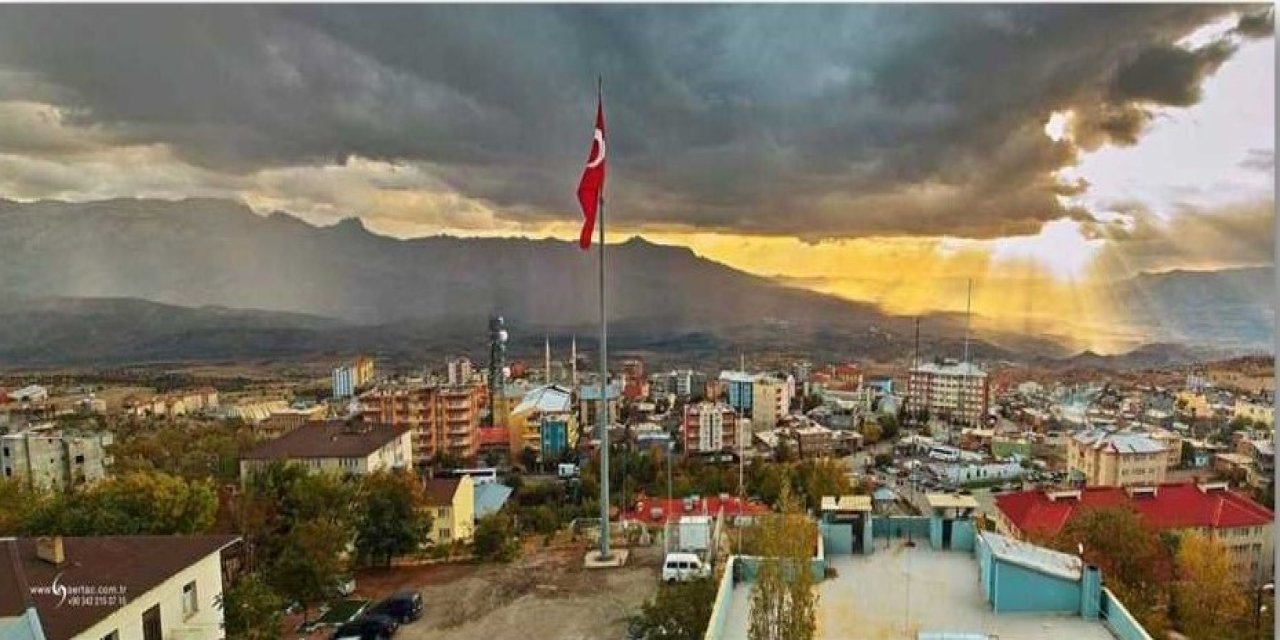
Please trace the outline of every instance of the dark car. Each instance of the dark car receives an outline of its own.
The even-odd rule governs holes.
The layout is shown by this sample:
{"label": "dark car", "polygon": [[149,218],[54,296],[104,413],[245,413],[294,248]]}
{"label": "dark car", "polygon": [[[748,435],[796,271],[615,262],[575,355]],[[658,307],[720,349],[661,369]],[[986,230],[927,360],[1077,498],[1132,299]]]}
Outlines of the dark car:
{"label": "dark car", "polygon": [[370,614],[365,614],[338,627],[332,636],[332,640],[383,640],[391,638],[396,632],[398,628],[398,623],[390,617],[384,615]]}
{"label": "dark car", "polygon": [[423,603],[420,593],[411,591],[401,591],[394,594],[376,604],[368,609],[367,613],[384,615],[393,619],[401,624],[405,624],[420,618],[423,612]]}

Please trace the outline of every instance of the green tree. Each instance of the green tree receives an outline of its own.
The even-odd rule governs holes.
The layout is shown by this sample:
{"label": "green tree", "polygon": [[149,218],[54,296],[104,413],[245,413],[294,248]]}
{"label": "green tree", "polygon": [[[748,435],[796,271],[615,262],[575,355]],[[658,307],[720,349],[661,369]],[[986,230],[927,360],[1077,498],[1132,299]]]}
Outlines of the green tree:
{"label": "green tree", "polygon": [[801,510],[799,503],[785,488],[781,497],[781,512],[762,516],[753,533],[753,540],[761,558],[756,582],[751,599],[749,635],[750,640],[811,640],[815,635],[817,596],[810,567],[811,558],[816,551],[817,529]]}
{"label": "green tree", "polygon": [[311,603],[330,597],[335,593],[339,577],[346,571],[346,562],[342,559],[350,538],[348,532],[333,523],[322,520],[309,520],[294,527],[282,541],[279,554],[274,557],[268,572],[268,580],[273,589],[288,600],[295,601],[302,605],[304,610],[303,621],[307,620]]}
{"label": "green tree", "polygon": [[478,558],[488,561],[507,562],[515,558],[519,550],[518,540],[515,536],[510,516],[503,511],[480,518],[473,536],[473,550]]}
{"label": "green tree", "polygon": [[630,620],[628,637],[637,640],[698,640],[704,637],[717,590],[717,583],[710,579],[700,579],[689,582],[660,586],[656,597],[642,605],[641,612]]}
{"label": "green tree", "polygon": [[429,534],[432,524],[430,512],[424,508],[425,501],[421,484],[413,474],[398,471],[376,473],[364,477],[361,483],[355,522],[355,547],[359,558],[370,563],[380,561],[389,567],[393,557],[418,550]]}
{"label": "green tree", "polygon": [[895,440],[900,432],[900,423],[899,419],[896,415],[884,414],[877,418],[878,425],[881,427],[881,440]]}
{"label": "green tree", "polygon": [[1176,556],[1177,578],[1173,588],[1173,602],[1176,613],[1176,625],[1180,631],[1192,638],[1248,638],[1249,631],[1245,625],[1253,623],[1248,611],[1251,605],[1245,592],[1237,582],[1228,552],[1222,544],[1199,533],[1191,533],[1182,537]]}
{"label": "green tree", "polygon": [[28,529],[27,524],[32,515],[42,509],[42,503],[50,498],[49,494],[27,487],[25,482],[15,479],[0,479],[0,505],[5,505],[0,510],[0,536],[16,536],[21,535]]}
{"label": "green tree", "polygon": [[281,636],[284,602],[258,573],[249,573],[238,578],[221,596],[218,605],[224,612],[226,630],[228,637],[244,640],[273,640]]}
{"label": "green tree", "polygon": [[28,516],[24,528],[26,535],[64,535],[75,536],[195,534],[208,532],[212,527],[217,509],[217,496],[212,484],[208,480],[190,481],[164,473],[138,471],[108,478],[90,487],[77,489],[40,502]]}

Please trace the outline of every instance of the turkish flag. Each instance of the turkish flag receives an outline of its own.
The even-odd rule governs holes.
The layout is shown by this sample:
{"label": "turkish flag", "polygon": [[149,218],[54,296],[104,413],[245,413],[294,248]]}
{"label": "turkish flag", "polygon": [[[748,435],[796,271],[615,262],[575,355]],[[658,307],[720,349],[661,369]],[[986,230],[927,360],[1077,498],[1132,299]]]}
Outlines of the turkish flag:
{"label": "turkish flag", "polygon": [[583,212],[584,220],[579,242],[581,248],[585,250],[590,247],[605,181],[606,169],[606,149],[605,126],[602,101],[599,96],[593,141],[587,162],[577,190],[577,196]]}

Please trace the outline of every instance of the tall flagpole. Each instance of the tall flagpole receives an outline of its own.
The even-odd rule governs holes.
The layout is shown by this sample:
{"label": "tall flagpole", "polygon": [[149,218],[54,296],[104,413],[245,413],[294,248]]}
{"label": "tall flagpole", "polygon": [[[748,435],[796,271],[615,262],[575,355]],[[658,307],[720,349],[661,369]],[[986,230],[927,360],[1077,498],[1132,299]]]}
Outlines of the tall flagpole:
{"label": "tall flagpole", "polygon": [[[601,402],[598,414],[598,425],[601,448],[600,506],[601,512],[600,560],[611,560],[609,521],[610,500],[609,485],[609,456],[610,442],[608,428],[607,329],[605,278],[605,208],[604,187],[602,183],[599,196],[597,220],[599,237],[599,291],[600,313],[600,361],[599,365]],[[598,76],[598,101],[602,103],[602,78]]]}

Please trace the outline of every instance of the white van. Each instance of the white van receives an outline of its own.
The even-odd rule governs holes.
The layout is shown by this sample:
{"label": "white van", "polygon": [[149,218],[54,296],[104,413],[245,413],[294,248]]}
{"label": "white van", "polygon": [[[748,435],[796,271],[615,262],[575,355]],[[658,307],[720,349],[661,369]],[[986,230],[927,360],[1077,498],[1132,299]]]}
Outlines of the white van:
{"label": "white van", "polygon": [[697,555],[692,553],[668,553],[665,558],[662,571],[662,580],[667,583],[681,582],[709,576],[711,571],[709,565],[703,563]]}

